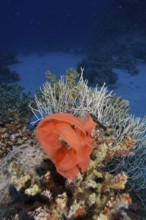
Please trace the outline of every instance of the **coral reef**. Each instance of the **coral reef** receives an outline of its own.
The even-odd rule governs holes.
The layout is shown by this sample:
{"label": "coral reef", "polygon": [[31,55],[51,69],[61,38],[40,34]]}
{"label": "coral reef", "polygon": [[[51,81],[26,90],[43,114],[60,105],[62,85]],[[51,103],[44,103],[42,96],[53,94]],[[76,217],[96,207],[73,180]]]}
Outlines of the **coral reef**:
{"label": "coral reef", "polygon": [[[118,219],[130,219],[126,214],[126,210],[129,206],[131,202],[130,196],[124,191],[125,185],[127,181],[127,177],[123,171],[117,175],[113,175],[104,170],[105,164],[108,159],[114,155],[114,151],[120,154],[118,147],[110,154],[108,150],[110,150],[110,145],[114,142],[98,124],[92,135],[94,145],[94,149],[91,155],[91,162],[86,172],[79,174],[75,179],[66,179],[59,175],[52,163],[40,149],[36,143],[32,146],[26,142],[27,143],[19,147],[21,149],[14,152],[9,161],[8,169],[9,181],[9,188],[10,196],[8,205],[2,204],[0,214],[5,219],[22,219],[27,216],[27,219],[35,218],[36,219],[56,219],[54,220],[66,219]],[[133,144],[130,146],[125,144],[127,151],[133,148]],[[101,128],[101,133],[105,133],[105,137],[101,140],[103,134],[99,133]],[[24,159],[24,155],[30,156]],[[123,147],[125,146],[121,143]]]}
{"label": "coral reef", "polygon": [[[70,115],[74,118],[78,117],[82,118],[87,112],[96,123],[96,127],[90,133],[86,133],[92,140],[92,150],[90,153],[90,163],[82,173],[82,169],[73,179],[65,178],[57,172],[51,157],[49,158],[37,142],[35,135],[34,130],[28,130],[25,124],[21,124],[20,120],[7,123],[8,128],[4,130],[4,123],[0,134],[3,143],[10,142],[10,150],[3,154],[0,163],[0,191],[1,195],[0,202],[0,218],[9,220],[12,219],[28,219],[77,220],[81,219],[86,220],[117,220],[130,220],[132,215],[128,209],[134,206],[133,202],[138,194],[141,202],[145,202],[141,196],[146,188],[144,171],[146,150],[145,146],[146,140],[145,136],[146,126],[146,119],[140,119],[129,115],[129,103],[126,101],[108,92],[106,86],[91,88],[88,86],[87,81],[83,79],[83,68],[80,76],[77,82],[77,72],[69,69],[66,76],[62,76],[58,82],[50,72],[48,72],[48,77],[50,81],[45,83],[40,91],[35,98],[36,106],[30,105],[30,107],[36,117],[34,124],[40,121],[44,122],[46,116],[51,117],[55,115]],[[56,134],[61,136],[61,142],[63,146],[70,149],[68,145],[71,137],[62,136],[61,130]],[[20,119],[18,113],[16,118]],[[60,126],[65,125],[60,122]],[[143,210],[140,205],[139,210]],[[71,124],[72,128],[76,128]],[[59,159],[63,159],[63,155]]]}
{"label": "coral reef", "polygon": [[[129,105],[128,101],[122,99],[107,91],[107,87],[104,85],[100,88],[97,86],[94,88],[89,87],[87,81],[83,79],[83,69],[81,69],[81,75],[78,81],[75,85],[69,87],[65,80],[64,76],[57,82],[53,84],[46,82],[40,92],[39,96],[35,97],[37,108],[32,110],[36,118],[35,123],[42,119],[48,115],[61,112],[71,113],[77,116],[82,116],[83,112],[88,112],[92,116],[93,120],[100,123],[103,127],[111,129],[116,145],[121,141],[128,136],[134,140],[136,148],[135,148],[133,153],[133,157],[121,157],[115,159],[119,162],[117,167],[117,163],[110,162],[116,166],[110,166],[110,172],[115,172],[124,171],[129,174],[128,182],[133,190],[134,189],[137,193],[139,195],[142,189],[146,188],[144,171],[146,150],[145,146],[146,134],[146,116],[142,119],[129,114]],[[135,162],[135,158],[143,158],[139,162],[139,159]],[[135,177],[137,174],[139,177],[137,180]],[[143,148],[142,157],[141,156],[141,152]],[[142,180],[139,183],[139,178]],[[74,83],[76,79],[75,76]],[[137,189],[137,185],[139,186]]]}
{"label": "coral reef", "polygon": [[[82,68],[80,78],[76,84],[72,86],[68,86],[68,80],[67,82],[64,75],[59,81],[54,83],[53,86],[50,82],[46,82],[38,95],[35,96],[35,100],[37,108],[30,107],[36,117],[36,121],[34,121],[34,124],[50,114],[63,112],[72,114],[78,116],[85,112],[87,112],[92,116],[94,120],[99,122],[103,125],[107,127],[112,127],[116,141],[122,140],[127,133],[131,135],[138,142],[141,138],[145,134],[146,118],[141,119],[129,114],[129,102],[120,98],[115,96],[112,92],[108,92],[107,88],[104,84],[101,88],[97,86],[94,88],[88,87],[88,81],[83,79],[83,70]],[[75,76],[74,83],[76,79]]]}

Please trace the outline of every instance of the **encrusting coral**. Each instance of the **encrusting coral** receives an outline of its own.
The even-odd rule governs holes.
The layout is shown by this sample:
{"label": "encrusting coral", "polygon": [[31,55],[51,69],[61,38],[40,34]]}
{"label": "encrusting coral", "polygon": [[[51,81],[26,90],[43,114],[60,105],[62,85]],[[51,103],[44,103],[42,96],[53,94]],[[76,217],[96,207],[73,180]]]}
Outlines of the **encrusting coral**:
{"label": "encrusting coral", "polygon": [[[133,165],[126,167],[125,161],[131,160],[139,147],[145,138],[144,131],[141,130],[145,128],[145,120],[137,120],[133,117],[128,115],[128,105],[126,101],[122,101],[111,94],[107,92],[105,85],[100,89],[87,87],[87,82],[83,80],[82,75],[77,83],[73,77],[71,69],[59,82],[53,78],[52,83],[46,83],[36,98],[35,96],[37,108],[31,107],[39,122],[36,129],[36,132],[39,143],[37,142],[32,129],[30,137],[25,132],[22,138],[26,137],[25,142],[17,146],[17,140],[14,144],[10,153],[2,159],[0,172],[1,184],[0,192],[4,195],[6,199],[0,200],[0,215],[1,219],[18,219],[57,220],[77,220],[81,219],[86,220],[131,220],[127,213],[128,208],[132,203],[131,194],[128,194],[127,187],[130,183],[127,170]],[[67,168],[69,163],[71,170],[74,166],[78,166],[78,170],[75,174]],[[81,162],[86,164],[85,169],[82,168]],[[71,74],[72,84],[68,79]],[[41,149],[44,148],[47,154]],[[66,177],[66,170],[69,174]],[[80,143],[84,149],[81,149]],[[135,166],[131,167],[136,170]],[[63,165],[63,169],[59,168]]]}

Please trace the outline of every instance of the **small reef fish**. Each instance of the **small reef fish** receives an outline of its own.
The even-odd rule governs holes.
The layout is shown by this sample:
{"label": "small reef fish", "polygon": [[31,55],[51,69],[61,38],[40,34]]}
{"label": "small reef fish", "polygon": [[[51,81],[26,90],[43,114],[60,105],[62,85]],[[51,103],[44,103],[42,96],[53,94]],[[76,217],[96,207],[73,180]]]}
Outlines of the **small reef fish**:
{"label": "small reef fish", "polygon": [[58,173],[66,178],[72,179],[77,176],[80,171],[85,172],[89,164],[90,160],[90,155],[93,149],[92,144],[91,134],[92,130],[96,125],[96,124],[92,119],[89,114],[86,113],[84,118],[78,118],[71,114],[65,113],[56,113],[48,116],[41,120],[37,126],[36,131],[36,135],[39,143],[48,155],[51,160],[54,164]]}

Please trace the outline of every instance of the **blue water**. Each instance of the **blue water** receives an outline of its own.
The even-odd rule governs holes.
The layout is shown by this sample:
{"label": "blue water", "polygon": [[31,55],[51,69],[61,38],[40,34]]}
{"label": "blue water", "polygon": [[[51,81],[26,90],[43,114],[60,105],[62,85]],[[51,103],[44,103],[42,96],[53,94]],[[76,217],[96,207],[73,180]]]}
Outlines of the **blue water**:
{"label": "blue water", "polygon": [[109,44],[118,36],[132,32],[139,34],[139,37],[145,37],[146,31],[146,16],[145,12],[146,8],[146,0],[52,0],[54,1],[46,0],[0,0],[0,51],[7,52],[13,51],[14,52],[25,52],[25,53],[33,51],[64,50],[77,49],[75,50],[85,49],[89,47],[96,51],[100,47],[96,45],[99,43],[101,48],[107,41]]}
{"label": "blue water", "polygon": [[[113,71],[114,68],[118,68],[125,71],[132,77],[139,73],[137,66],[139,60],[146,65],[146,0],[52,0],[0,0],[0,56],[3,54],[12,53],[26,55],[37,53],[40,57],[49,52],[64,52],[70,53],[74,52],[79,55],[83,54],[86,59],[81,61],[80,66],[85,67],[85,76],[89,81],[89,83],[102,85],[104,82],[108,85],[115,85],[118,79],[117,75]],[[10,74],[6,68],[10,66],[1,64],[1,56],[0,59],[0,68],[2,65],[2,70],[0,69],[0,85],[3,81],[6,83],[13,81],[17,78]],[[10,76],[8,81],[5,76],[9,74]],[[144,96],[143,104],[146,102],[146,96]],[[51,71],[55,73],[55,68],[52,67]],[[45,74],[40,72],[37,74]],[[14,78],[10,81],[10,77]],[[64,63],[67,62],[64,58]],[[59,74],[61,71],[59,68]]]}
{"label": "blue water", "polygon": [[73,48],[78,49],[85,47],[90,39],[92,30],[94,24],[102,14],[107,6],[108,1],[96,0],[52,0],[54,1],[46,0],[0,0],[0,23],[1,31],[0,38],[0,50],[7,51],[15,51],[22,52],[55,50],[68,50]]}

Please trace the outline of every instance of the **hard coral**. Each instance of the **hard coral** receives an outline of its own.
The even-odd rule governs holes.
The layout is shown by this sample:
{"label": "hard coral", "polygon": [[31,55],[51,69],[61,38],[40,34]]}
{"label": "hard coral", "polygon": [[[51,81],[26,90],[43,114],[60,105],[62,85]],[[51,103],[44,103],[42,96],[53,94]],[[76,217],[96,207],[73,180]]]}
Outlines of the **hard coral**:
{"label": "hard coral", "polygon": [[43,119],[38,125],[36,131],[37,137],[39,142],[45,150],[55,165],[57,169],[58,173],[67,178],[74,178],[79,172],[81,168],[82,172],[86,171],[90,161],[90,154],[93,149],[91,145],[91,139],[90,135],[92,130],[96,124],[88,114],[85,119],[81,119],[77,118],[71,114],[63,113],[53,114]]}
{"label": "hard coral", "polygon": [[[46,156],[38,145],[35,143],[31,147],[28,141],[22,146],[17,147],[17,153],[13,152],[13,156],[7,158],[7,167],[9,178],[7,178],[8,183],[11,194],[9,195],[10,202],[3,205],[0,211],[0,219],[15,219],[30,218],[40,219],[73,220],[79,220],[77,219],[88,220],[103,219],[114,220],[118,219],[123,220],[128,219],[125,209],[129,207],[131,201],[130,197],[126,192],[124,188],[127,180],[127,176],[124,172],[120,172],[115,175],[109,173],[105,168],[105,166],[108,160],[119,152],[119,148],[114,145],[114,141],[110,132],[104,131],[98,123],[90,136],[92,128],[86,126],[93,123],[89,115],[86,119],[79,119],[70,114],[66,114],[66,119],[63,113],[50,115],[49,120],[42,123],[42,126],[46,133],[49,132],[46,127],[50,123],[62,124],[64,123],[70,125],[71,123],[74,130],[76,124],[76,129],[81,129],[80,133],[82,134],[82,126],[85,130],[88,140],[93,139],[93,150],[91,154],[91,160],[86,172],[80,173],[73,179],[65,179],[57,173],[52,163]],[[113,151],[108,150],[112,145]],[[5,190],[1,190],[3,196]],[[126,146],[120,144],[121,148]],[[59,119],[64,118],[65,122]],[[130,150],[128,144],[127,151]],[[83,153],[81,157],[85,157]],[[58,121],[58,115],[60,116]],[[72,118],[72,123],[70,122]]]}
{"label": "hard coral", "polygon": [[[87,81],[83,79],[83,69],[81,69],[81,75],[78,81],[73,80],[68,84],[63,75],[60,80],[56,82],[53,77],[49,82],[45,83],[40,91],[39,95],[35,96],[36,105],[37,107],[36,109],[31,106],[32,111],[36,117],[35,123],[39,121],[48,115],[61,112],[70,113],[76,116],[80,116],[84,112],[88,112],[96,122],[99,122],[106,131],[106,128],[108,132],[105,138],[112,137],[113,141],[113,146],[110,141],[108,150],[104,142],[102,146],[100,146],[102,150],[100,154],[104,158],[105,153],[106,155],[105,161],[112,158],[110,157],[118,156],[118,164],[114,162],[110,163],[109,169],[112,173],[116,171],[124,171],[129,175],[128,182],[133,189],[139,194],[144,195],[143,191],[146,185],[145,182],[145,176],[144,172],[146,153],[146,117],[142,118],[137,118],[129,113],[129,102],[120,98],[121,97],[114,96],[112,92],[108,92],[107,87],[104,85],[100,88],[97,86],[94,88],[89,87]],[[127,146],[132,147],[129,153]],[[135,155],[131,156],[131,151],[134,151]],[[105,148],[107,152],[104,151]],[[102,137],[102,131],[101,134]]]}

